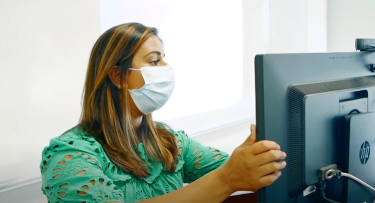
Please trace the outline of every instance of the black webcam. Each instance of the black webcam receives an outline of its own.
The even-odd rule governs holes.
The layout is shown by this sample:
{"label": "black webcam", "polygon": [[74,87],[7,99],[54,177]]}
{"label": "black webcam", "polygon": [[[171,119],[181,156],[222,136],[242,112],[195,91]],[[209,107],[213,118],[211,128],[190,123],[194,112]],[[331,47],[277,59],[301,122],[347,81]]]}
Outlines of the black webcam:
{"label": "black webcam", "polygon": [[356,50],[365,51],[375,51],[375,39],[371,39],[357,38],[355,42],[355,46]]}

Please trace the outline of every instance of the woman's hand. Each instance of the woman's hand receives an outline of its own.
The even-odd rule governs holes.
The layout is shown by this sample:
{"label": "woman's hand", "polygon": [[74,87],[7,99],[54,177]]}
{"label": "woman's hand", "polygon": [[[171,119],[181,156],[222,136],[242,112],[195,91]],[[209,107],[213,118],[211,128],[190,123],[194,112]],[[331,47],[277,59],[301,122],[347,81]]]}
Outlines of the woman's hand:
{"label": "woman's hand", "polygon": [[256,142],[256,126],[251,124],[251,133],[244,143],[235,149],[227,162],[222,167],[218,168],[222,177],[233,191],[256,191],[261,188],[270,185],[279,178],[281,174],[280,170],[286,167],[286,161],[275,161],[278,160],[283,160],[286,156],[286,154],[280,150],[280,146],[276,143],[272,141],[267,141],[267,140]]}

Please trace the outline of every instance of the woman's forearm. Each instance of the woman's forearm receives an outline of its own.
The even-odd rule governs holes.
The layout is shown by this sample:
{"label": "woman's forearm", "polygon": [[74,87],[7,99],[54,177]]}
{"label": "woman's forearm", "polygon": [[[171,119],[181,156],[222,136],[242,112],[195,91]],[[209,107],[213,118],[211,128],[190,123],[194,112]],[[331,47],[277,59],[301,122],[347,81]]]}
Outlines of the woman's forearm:
{"label": "woman's forearm", "polygon": [[226,198],[234,192],[226,182],[223,176],[220,171],[220,167],[190,184],[182,188],[170,193],[154,198],[143,201],[140,203],[154,203],[167,202],[165,203],[172,202],[187,203],[196,202],[205,202],[216,203],[224,201]]}

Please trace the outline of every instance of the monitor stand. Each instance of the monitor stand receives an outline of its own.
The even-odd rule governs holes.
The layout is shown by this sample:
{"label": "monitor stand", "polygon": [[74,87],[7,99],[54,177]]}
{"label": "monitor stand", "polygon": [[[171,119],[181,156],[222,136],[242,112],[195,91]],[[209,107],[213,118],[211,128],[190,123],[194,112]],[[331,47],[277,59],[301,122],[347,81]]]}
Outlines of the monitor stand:
{"label": "monitor stand", "polygon": [[[355,176],[373,187],[375,186],[375,117],[375,113],[361,113],[357,114],[345,116],[346,122],[346,129],[345,138],[343,144],[345,145],[343,149],[343,157],[345,157],[343,164],[343,168],[339,168],[342,172],[346,172]],[[344,202],[374,203],[374,193],[366,187],[353,180],[346,177],[342,177],[343,181],[343,198]]]}

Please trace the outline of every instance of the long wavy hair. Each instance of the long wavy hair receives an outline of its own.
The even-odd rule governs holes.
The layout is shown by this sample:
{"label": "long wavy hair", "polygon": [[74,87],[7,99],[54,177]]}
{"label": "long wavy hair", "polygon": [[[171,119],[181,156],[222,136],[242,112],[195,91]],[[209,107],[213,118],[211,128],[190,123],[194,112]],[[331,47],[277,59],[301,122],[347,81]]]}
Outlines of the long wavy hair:
{"label": "long wavy hair", "polygon": [[127,69],[131,66],[134,55],[143,43],[151,36],[157,36],[158,32],[156,28],[148,27],[138,23],[129,23],[116,26],[103,33],[96,42],[92,50],[89,61],[85,82],[83,96],[82,112],[79,124],[83,131],[92,136],[101,144],[107,155],[113,162],[125,172],[133,175],[139,178],[145,178],[149,176],[146,163],[141,157],[137,147],[139,143],[143,143],[147,157],[150,157],[151,161],[159,160],[167,171],[175,171],[178,158],[178,151],[175,139],[173,135],[163,127],[154,122],[151,114],[144,115],[140,125],[137,130],[132,124],[130,104],[130,94],[126,88],[119,89],[113,83],[107,75],[114,66],[120,67],[122,80],[126,85],[126,79]]}

